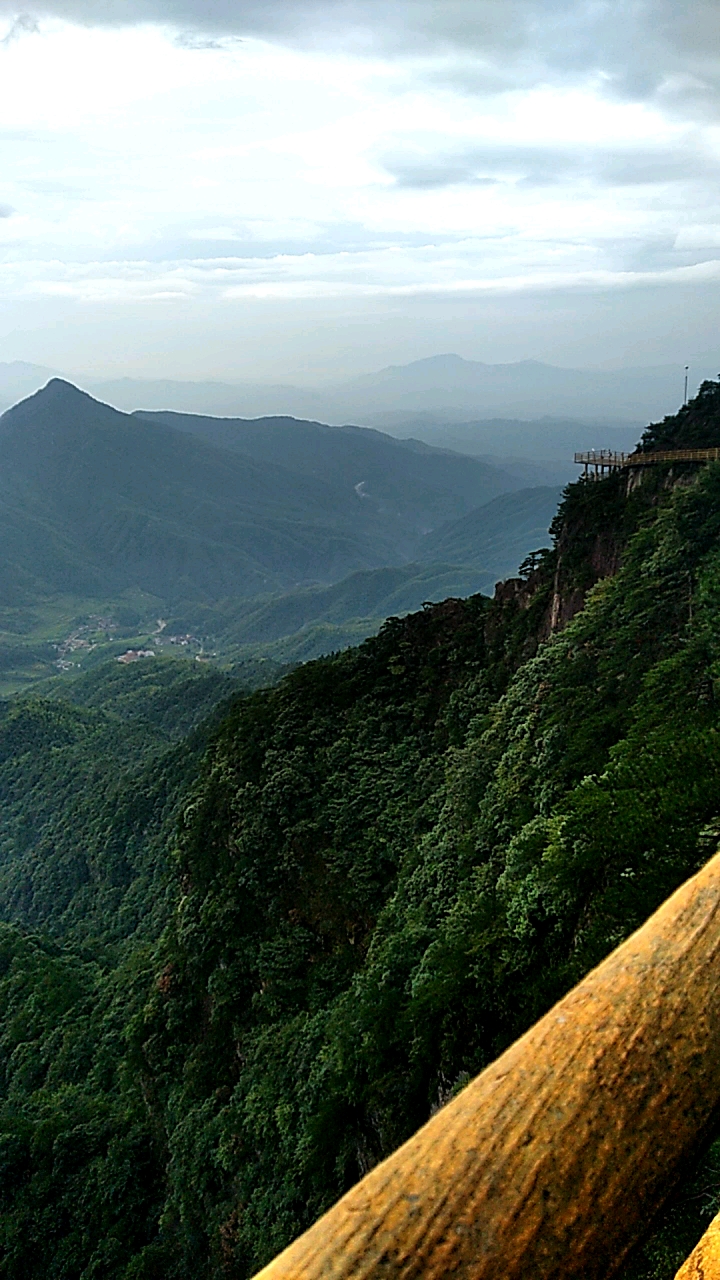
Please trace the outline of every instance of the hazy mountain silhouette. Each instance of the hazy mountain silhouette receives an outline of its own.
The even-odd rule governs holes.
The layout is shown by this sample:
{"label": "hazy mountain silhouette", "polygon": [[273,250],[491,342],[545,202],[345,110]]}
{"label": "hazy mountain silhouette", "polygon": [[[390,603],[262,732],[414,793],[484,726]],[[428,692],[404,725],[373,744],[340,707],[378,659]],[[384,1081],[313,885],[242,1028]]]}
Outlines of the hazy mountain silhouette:
{"label": "hazy mountain silhouette", "polygon": [[141,409],[153,411],[174,411],[193,414],[236,417],[286,415],[327,418],[328,399],[322,392],[283,384],[228,383],[205,380],[189,381],[122,378],[110,380],[88,379],[86,385],[93,394],[122,410],[130,412]]}
{"label": "hazy mountain silhouette", "polygon": [[493,572],[498,578],[513,574],[529,551],[548,545],[548,528],[556,512],[562,493],[561,488],[544,486],[501,495],[485,505],[427,535],[418,550],[417,559],[424,562],[457,564]]}
{"label": "hazy mountain silhouette", "polygon": [[6,604],[38,590],[109,595],[133,586],[173,602],[251,597],[314,583],[333,583],[355,571],[410,560],[422,534],[504,490],[512,483],[503,473],[480,462],[397,441],[378,432],[336,431],[313,423],[245,424],[258,457],[222,447],[198,435],[217,432],[216,424],[196,424],[195,434],[158,420],[123,414],[58,379],[0,417],[0,527],[6,534],[1,583]]}
{"label": "hazy mountain silhouette", "polygon": [[321,479],[339,492],[358,491],[364,504],[375,511],[379,520],[394,519],[413,533],[422,533],[464,510],[470,509],[495,494],[516,487],[512,477],[496,468],[412,439],[398,439],[373,429],[350,426],[333,426],[285,417],[253,419],[221,419],[173,413],[151,413],[140,411],[132,416],[174,428],[262,464],[274,464],[279,458],[284,467],[303,477]]}
{"label": "hazy mountain silhouette", "polygon": [[[325,387],[307,388],[282,385],[236,384],[121,379],[97,384],[93,391],[124,410],[167,410],[238,417],[277,415],[309,416],[336,424],[350,421],[389,429],[396,434],[407,434],[397,419],[419,414],[431,415],[438,429],[464,420],[560,418],[580,419],[582,423],[637,424],[675,411],[682,399],[684,370],[680,364],[610,370],[587,370],[563,368],[532,360],[494,364],[466,360],[452,353],[387,367],[373,373]],[[500,431],[489,452],[505,453]],[[574,447],[583,448],[589,443],[582,430]],[[691,371],[695,383],[708,372],[700,369]],[[545,430],[551,444],[552,431]]]}
{"label": "hazy mountain silhouette", "polygon": [[623,369],[610,371],[561,368],[533,360],[494,365],[465,360],[451,353],[387,368],[345,384],[340,393],[349,403],[358,402],[366,413],[411,412],[471,412],[474,418],[540,417],[546,415],[566,415],[591,421],[606,417],[632,422],[675,410],[682,399],[683,372],[680,366]]}
{"label": "hazy mountain silhouette", "polygon": [[548,417],[532,421],[500,418],[466,421],[459,416],[451,422],[430,412],[413,414],[376,415],[388,419],[386,426],[393,434],[417,436],[428,444],[479,457],[498,465],[507,466],[516,477],[522,474],[523,464],[531,466],[524,472],[528,486],[577,478],[572,458],[576,450],[598,447],[631,451],[645,429],[643,421],[626,425],[583,422],[579,420]]}

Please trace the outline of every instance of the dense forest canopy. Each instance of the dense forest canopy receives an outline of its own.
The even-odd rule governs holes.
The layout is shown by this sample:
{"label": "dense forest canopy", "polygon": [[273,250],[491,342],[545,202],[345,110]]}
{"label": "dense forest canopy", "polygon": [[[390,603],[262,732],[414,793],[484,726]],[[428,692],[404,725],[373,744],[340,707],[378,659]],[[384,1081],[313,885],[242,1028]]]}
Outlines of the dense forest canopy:
{"label": "dense forest canopy", "polygon": [[641,446],[645,451],[688,448],[707,448],[720,447],[720,382],[706,381],[701,384],[697,395],[680,409],[677,414],[668,416],[660,423],[651,424],[643,434]]}
{"label": "dense forest canopy", "polygon": [[[239,693],[218,675],[159,660],[139,674],[103,668],[70,687],[71,698],[41,696],[5,704],[0,722],[0,1196],[0,1277],[61,1280],[248,1277],[489,1062],[713,853],[720,837],[720,463],[698,468],[652,467],[628,495],[622,474],[568,487],[554,525],[554,543],[495,595],[449,600],[387,625],[358,648],[300,666],[271,688]],[[717,1206],[720,1180],[715,1149],[695,1169],[626,1277],[671,1278]],[[694,403],[644,436],[655,447],[705,443],[720,427],[720,386],[707,383]]]}

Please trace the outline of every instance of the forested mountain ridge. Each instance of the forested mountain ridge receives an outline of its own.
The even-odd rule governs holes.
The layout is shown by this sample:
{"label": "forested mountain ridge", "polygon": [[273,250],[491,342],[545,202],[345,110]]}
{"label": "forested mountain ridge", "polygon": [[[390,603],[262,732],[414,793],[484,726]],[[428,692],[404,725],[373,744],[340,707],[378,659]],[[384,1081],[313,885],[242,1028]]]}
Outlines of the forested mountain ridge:
{"label": "forested mountain ridge", "polygon": [[[512,492],[521,482],[495,465],[371,430],[284,419],[240,422],[170,414],[124,415],[58,378],[0,417],[0,692],[16,692],[36,680],[122,654],[126,648],[162,650],[174,635],[191,636],[194,653],[213,654],[225,666],[266,656],[283,664],[341,648],[375,632],[388,614],[420,607],[424,600],[488,590],[530,549],[542,500],[535,513],[522,499],[513,515]],[[487,536],[466,563],[467,545],[447,543],[455,559],[428,558],[425,536],[474,510]],[[277,631],[278,620],[301,616],[299,636]],[[502,493],[507,503],[504,524],[486,504]],[[395,569],[396,589],[386,590],[386,569]],[[344,582],[327,601],[321,594]],[[356,575],[379,575],[375,583]]]}
{"label": "forested mountain ridge", "polygon": [[[389,624],[358,648],[302,666],[272,688],[236,697],[197,749],[162,757],[176,825],[135,827],[132,867],[153,868],[154,928],[122,930],[108,917],[106,937],[89,937],[77,916],[32,918],[32,934],[9,922],[0,936],[1,1276],[213,1279],[247,1277],[508,1044],[707,858],[720,838],[720,465],[649,468],[629,494],[623,475],[568,487],[554,526],[554,546],[494,596],[448,601]],[[720,1186],[712,1161],[699,1168],[626,1276],[669,1280],[714,1211]],[[8,768],[27,769],[39,711],[20,702]],[[701,405],[720,446],[720,385],[706,384]],[[107,803],[88,778],[87,809]],[[679,416],[663,423],[664,440],[684,424]],[[65,746],[54,728],[58,768]],[[92,708],[101,710],[99,673]]]}
{"label": "forested mountain ridge", "polygon": [[171,600],[251,595],[274,586],[288,586],[324,575],[338,577],[349,570],[383,562],[391,547],[369,531],[360,499],[351,491],[345,503],[321,481],[308,476],[301,491],[294,476],[276,464],[259,465],[248,458],[239,459],[159,424],[152,427],[103,405],[58,380],[0,418],[0,458],[2,462],[2,496],[14,520],[24,520],[33,563],[43,559],[44,535],[49,526],[54,541],[67,544],[64,586],[101,596],[133,586]]}
{"label": "forested mountain ridge", "polygon": [[[515,486],[499,469],[426,446],[408,447],[379,432],[296,423],[279,436],[270,423],[262,426],[265,450],[228,449],[226,440],[175,428],[156,415],[150,420],[118,412],[56,378],[42,390],[0,416],[0,502],[8,528],[23,528],[7,558],[6,572],[16,572],[4,591],[28,589],[34,575],[50,590],[65,587],[107,595],[130,587],[152,592],[171,602],[245,597],[298,584],[336,581],[350,571],[406,561],[422,533]],[[322,437],[316,464],[306,462],[311,434]]]}
{"label": "forested mountain ridge", "polygon": [[95,944],[112,946],[127,937],[155,936],[165,923],[162,896],[167,888],[163,850],[174,829],[178,798],[193,780],[205,748],[214,710],[237,690],[238,682],[208,667],[167,660],[91,672],[63,689],[63,697],[30,697],[0,704],[0,919],[42,929],[54,938],[93,939]]}
{"label": "forested mountain ridge", "polygon": [[519,487],[502,470],[463,455],[411,439],[401,440],[375,429],[350,425],[337,426],[285,417],[250,419],[230,419],[178,413],[138,411],[132,418],[171,428],[258,463],[280,464],[298,476],[313,477],[348,494],[361,484],[364,502],[383,515],[393,510],[414,528],[419,510],[423,509],[426,525],[477,507],[479,495],[488,500],[503,490]]}

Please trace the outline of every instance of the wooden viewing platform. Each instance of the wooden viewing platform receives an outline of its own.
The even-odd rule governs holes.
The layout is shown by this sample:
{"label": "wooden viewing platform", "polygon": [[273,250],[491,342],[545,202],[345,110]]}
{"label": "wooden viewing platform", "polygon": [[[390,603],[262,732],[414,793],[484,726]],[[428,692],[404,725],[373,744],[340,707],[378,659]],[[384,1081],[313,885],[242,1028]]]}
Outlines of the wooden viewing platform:
{"label": "wooden viewing platform", "polygon": [[606,450],[594,450],[574,453],[574,463],[584,466],[584,478],[600,478],[607,472],[623,468],[632,468],[671,462],[694,462],[701,463],[720,460],[720,448],[708,448],[704,449],[687,449],[646,452],[636,451],[629,453]]}

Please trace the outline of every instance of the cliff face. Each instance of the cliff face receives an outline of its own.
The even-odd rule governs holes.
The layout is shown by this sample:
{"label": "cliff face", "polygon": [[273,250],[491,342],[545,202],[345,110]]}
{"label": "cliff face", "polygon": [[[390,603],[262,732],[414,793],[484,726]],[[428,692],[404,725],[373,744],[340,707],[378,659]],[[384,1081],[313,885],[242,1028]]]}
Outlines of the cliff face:
{"label": "cliff face", "polygon": [[[615,528],[586,529],[571,520],[562,525],[558,538],[556,550],[557,557],[551,602],[543,620],[542,639],[561,629],[583,608],[588,592],[600,580],[614,575],[620,568],[623,548],[627,539],[623,532]],[[577,564],[576,549],[580,538],[585,542],[584,564]]]}
{"label": "cliff face", "polygon": [[[612,473],[598,481],[579,481],[568,486],[551,530],[554,547],[528,575],[498,583],[488,625],[496,631],[507,627],[512,615],[532,613],[527,619],[520,656],[526,659],[542,640],[563,629],[583,608],[589,592],[600,580],[614,576],[620,568],[629,538],[673,489],[694,484],[700,464],[682,462]],[[696,397],[674,415],[648,427],[638,448],[645,453],[684,448],[720,447],[720,382],[705,382]]]}
{"label": "cliff face", "polygon": [[[512,578],[497,584],[488,625],[493,631],[506,633],[509,627],[525,631],[518,655],[522,661],[536,651],[539,643],[564,627],[583,607],[589,591],[600,580],[614,575],[621,565],[623,549],[637,522],[635,514],[649,496],[646,488],[629,502],[624,476],[611,475],[601,481],[580,481],[568,486],[551,530],[554,546],[544,554],[537,567],[523,577]],[[525,615],[524,624],[520,624],[520,615]]]}
{"label": "cliff face", "polygon": [[[0,1116],[3,1122],[3,1242],[12,1278],[101,1274],[109,1280],[246,1280],[522,1033],[713,854],[720,827],[720,464],[678,484],[658,465],[631,492],[621,476],[568,487],[552,531],[553,545],[487,599],[450,600],[389,624],[362,647],[302,665],[276,686],[234,699],[220,722],[106,783],[94,757],[107,741],[137,751],[126,718],[97,736],[67,708],[59,718],[73,752],[58,743],[58,705],[20,700],[6,744],[3,864],[14,871],[0,935]],[[28,933],[17,908],[39,813],[44,825],[33,855],[38,887]],[[680,1262],[703,1231],[696,1217],[708,1200],[705,1183],[686,1202],[694,1236],[678,1252]],[[63,934],[56,899],[75,892],[77,931]],[[165,930],[157,941],[142,919],[148,901]],[[632,1279],[659,1280],[652,1261]],[[79,916],[97,882],[96,909]],[[38,762],[52,758],[51,787]],[[137,913],[137,932],[119,929]]]}

